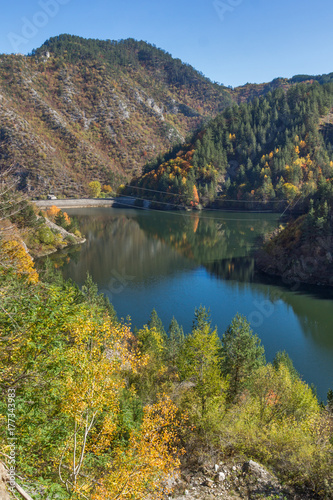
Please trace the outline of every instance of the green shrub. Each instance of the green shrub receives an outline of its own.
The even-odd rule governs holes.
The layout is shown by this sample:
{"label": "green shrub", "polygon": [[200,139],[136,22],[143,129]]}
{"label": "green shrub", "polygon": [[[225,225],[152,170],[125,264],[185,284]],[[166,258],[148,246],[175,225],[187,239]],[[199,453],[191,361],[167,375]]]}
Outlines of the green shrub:
{"label": "green shrub", "polygon": [[63,239],[62,235],[60,233],[56,233],[54,236],[55,241],[54,242],[54,243],[57,248],[62,246],[64,242]]}
{"label": "green shrub", "polygon": [[76,244],[76,240],[75,239],[72,235],[68,235],[67,237],[66,235],[66,241],[70,244]]}
{"label": "green shrub", "polygon": [[44,226],[45,227],[41,227],[38,232],[38,237],[40,241],[40,242],[45,244],[50,245],[54,244],[55,240],[55,237],[51,230],[48,227]]}

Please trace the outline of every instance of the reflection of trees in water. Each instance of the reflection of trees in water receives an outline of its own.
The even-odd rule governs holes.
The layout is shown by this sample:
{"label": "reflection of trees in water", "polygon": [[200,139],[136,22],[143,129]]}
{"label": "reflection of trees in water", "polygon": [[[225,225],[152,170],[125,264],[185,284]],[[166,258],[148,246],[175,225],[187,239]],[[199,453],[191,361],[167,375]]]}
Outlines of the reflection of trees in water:
{"label": "reflection of trees in water", "polygon": [[54,255],[52,259],[59,266],[64,265],[64,275],[82,285],[88,270],[101,289],[109,286],[110,280],[114,279],[114,272],[126,277],[130,277],[132,282],[142,282],[153,277],[169,276],[185,269],[193,269],[193,261],[197,264],[202,265],[214,276],[228,281],[228,286],[239,290],[251,288],[251,292],[259,294],[265,299],[274,303],[281,300],[292,308],[298,318],[303,332],[329,351],[333,351],[333,338],[332,327],[333,323],[332,292],[327,299],[314,301],[315,288],[309,288],[309,291],[294,293],[285,285],[273,278],[265,278],[254,274],[254,264],[250,254],[257,238],[272,230],[276,224],[275,219],[256,220],[224,220],[193,214],[183,216],[166,213],[161,214],[133,212],[129,214],[119,211],[114,215],[109,213],[87,212],[88,216],[78,216],[80,227],[87,240],[84,245],[74,247]]}
{"label": "reflection of trees in water", "polygon": [[254,275],[254,259],[250,257],[242,257],[240,258],[236,258],[224,259],[205,264],[205,266],[208,271],[215,276],[216,276],[225,280],[231,280],[239,282],[244,282],[248,283],[253,281]]}
{"label": "reflection of trees in water", "polygon": [[232,280],[251,281],[253,277],[253,260],[248,257],[255,244],[256,239],[271,231],[276,226],[275,218],[252,220],[239,220],[239,213],[236,217],[229,214],[226,221],[223,217],[211,217],[197,213],[185,214],[134,212],[129,214],[119,211],[115,215],[96,211],[92,213],[88,211],[88,216],[77,215],[81,231],[88,241],[81,247],[66,250],[53,257],[59,268],[63,264],[65,274],[81,284],[88,269],[97,282],[102,283],[116,270],[124,275],[135,276],[134,280],[140,281],[147,276],[172,274],[181,269],[193,267],[188,259],[200,265],[204,265],[208,271],[222,278]]}
{"label": "reflection of trees in water", "polygon": [[84,282],[87,270],[101,287],[108,286],[110,280],[121,279],[129,279],[133,281],[141,281],[148,276],[157,275],[170,275],[181,269],[192,267],[191,263],[177,253],[173,251],[160,241],[153,238],[149,238],[133,218],[129,218],[124,215],[109,216],[105,215],[100,215],[85,217],[78,216],[81,231],[87,239],[86,243],[80,247],[80,257],[74,259],[70,250],[62,252],[51,258],[59,265],[62,263],[64,276],[70,277],[80,285]]}
{"label": "reflection of trees in water", "polygon": [[212,274],[222,279],[246,282],[252,282],[254,275],[254,260],[249,256],[258,240],[262,239],[264,235],[272,231],[276,225],[275,217],[270,220],[264,219],[252,220],[248,219],[238,220],[239,214],[233,217],[229,214],[225,221],[222,217],[211,217],[194,213],[194,214],[175,217],[174,215],[165,215],[161,225],[161,216],[153,215],[147,219],[138,217],[139,224],[147,233],[164,242],[182,254],[203,266]]}
{"label": "reflection of trees in water", "polygon": [[228,281],[228,287],[240,290],[248,289],[262,297],[262,300],[267,300],[274,306],[277,302],[281,301],[292,309],[299,322],[304,335],[312,339],[315,343],[333,354],[333,290],[323,290],[319,288],[306,286],[299,288],[296,292],[292,290],[292,285],[283,284],[281,280],[275,280],[271,278],[263,280],[265,277],[255,274],[254,261],[251,257],[242,257],[244,258],[226,259],[207,264],[205,266],[213,275]]}
{"label": "reflection of trees in water", "polygon": [[272,231],[276,226],[276,219],[269,220],[265,219],[251,220],[250,218],[242,220],[236,217],[223,219],[222,217],[210,217],[206,215],[195,214],[179,216],[164,214],[163,220],[159,214],[152,214],[150,218],[138,216],[137,220],[143,230],[148,234],[160,239],[200,265],[205,265],[210,262],[239,257],[248,256],[255,245],[255,240]]}
{"label": "reflection of trees in water", "polygon": [[37,269],[42,269],[45,261],[48,259],[51,259],[56,269],[61,269],[66,264],[70,262],[78,263],[81,257],[81,253],[82,245],[74,245],[76,246],[69,247],[56,253],[50,255],[45,257],[39,258],[36,262]]}
{"label": "reflection of trees in water", "polygon": [[[228,278],[228,268],[226,269],[224,278],[232,280],[227,283],[231,288],[246,289],[251,288],[251,292],[262,296],[264,300],[270,301],[273,305],[281,301],[292,309],[300,324],[301,329],[304,335],[312,339],[315,343],[333,354],[333,291],[328,290],[324,291],[319,288],[309,286],[301,288],[296,292],[292,290],[290,285],[283,284],[279,279],[279,281],[271,279],[267,280],[267,284],[263,283],[259,276],[255,275],[253,280],[247,279],[246,272],[246,261],[244,264],[244,281],[242,278],[242,264],[237,270],[237,264],[231,274],[232,277]],[[251,272],[251,259],[249,259],[248,266],[249,275]]]}

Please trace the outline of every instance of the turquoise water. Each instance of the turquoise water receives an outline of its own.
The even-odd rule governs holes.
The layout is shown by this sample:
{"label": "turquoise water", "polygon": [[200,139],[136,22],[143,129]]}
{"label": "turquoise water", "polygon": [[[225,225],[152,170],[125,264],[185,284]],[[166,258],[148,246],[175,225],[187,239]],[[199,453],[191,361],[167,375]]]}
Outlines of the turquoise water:
{"label": "turquoise water", "polygon": [[277,214],[270,214],[217,212],[193,213],[175,213],[105,208],[69,209],[68,214],[77,216],[82,232],[88,240],[84,245],[56,254],[53,258],[62,269],[64,276],[82,285],[88,270],[102,292],[109,296],[120,318],[130,316],[133,326],[141,327],[148,320],[151,310],[155,308],[167,329],[173,315],[186,331],[190,331],[195,307],[202,305],[210,308],[213,325],[217,325],[220,336],[224,332],[234,315],[238,312],[247,316],[254,330],[261,339],[265,348],[267,360],[271,361],[278,350],[286,350],[304,379],[317,387],[319,397],[325,400],[328,388],[333,387],[333,291],[314,288],[288,287],[282,283],[255,274],[252,253],[266,233],[271,232],[278,224]]}

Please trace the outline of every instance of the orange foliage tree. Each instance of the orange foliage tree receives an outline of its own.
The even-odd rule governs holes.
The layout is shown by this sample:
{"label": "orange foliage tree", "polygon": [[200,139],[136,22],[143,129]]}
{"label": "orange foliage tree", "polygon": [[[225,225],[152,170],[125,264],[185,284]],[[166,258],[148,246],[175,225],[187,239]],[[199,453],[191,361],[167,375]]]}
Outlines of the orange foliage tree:
{"label": "orange foliage tree", "polygon": [[[68,212],[62,212],[62,210],[53,204],[50,208],[48,208],[46,213],[48,218],[53,221],[58,223],[62,221],[60,220],[63,219],[63,221],[68,227],[71,223],[71,220],[67,213]],[[59,221],[56,219],[59,218]]]}
{"label": "orange foliage tree", "polygon": [[47,213],[48,218],[54,220],[55,217],[59,214],[61,210],[57,206],[53,205],[52,206],[48,208],[46,213]]}
{"label": "orange foliage tree", "polygon": [[71,220],[67,213],[68,212],[63,212],[63,216],[67,225],[70,225],[71,224]]}
{"label": "orange foliage tree", "polygon": [[198,205],[199,203],[199,197],[197,189],[195,185],[193,187],[193,200],[195,205]]}

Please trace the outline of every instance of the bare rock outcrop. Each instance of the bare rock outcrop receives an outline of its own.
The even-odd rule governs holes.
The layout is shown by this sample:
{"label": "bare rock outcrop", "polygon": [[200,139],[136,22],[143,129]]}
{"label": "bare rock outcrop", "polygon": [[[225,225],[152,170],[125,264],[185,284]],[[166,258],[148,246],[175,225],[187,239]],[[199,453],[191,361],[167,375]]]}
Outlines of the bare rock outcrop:
{"label": "bare rock outcrop", "polygon": [[312,498],[303,494],[299,495],[295,492],[283,487],[275,475],[258,463],[251,460],[246,462],[229,463],[223,462],[208,466],[202,466],[192,470],[188,469],[182,470],[180,474],[174,478],[174,493],[165,499],[172,500],[212,500],[218,498],[225,500],[250,500],[254,499],[295,500],[303,500]]}

